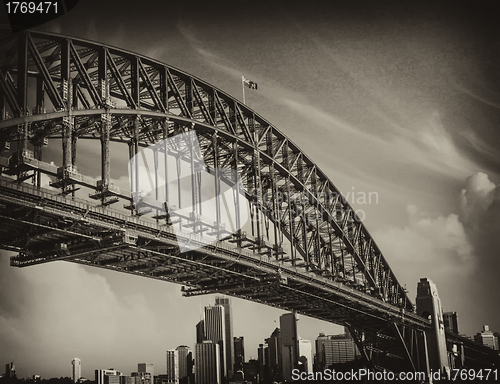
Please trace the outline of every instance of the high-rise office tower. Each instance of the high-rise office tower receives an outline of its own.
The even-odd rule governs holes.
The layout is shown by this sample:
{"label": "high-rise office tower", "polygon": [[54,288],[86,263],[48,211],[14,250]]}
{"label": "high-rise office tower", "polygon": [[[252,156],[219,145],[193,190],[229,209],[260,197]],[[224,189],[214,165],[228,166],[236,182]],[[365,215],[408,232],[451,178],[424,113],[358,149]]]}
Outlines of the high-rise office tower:
{"label": "high-rise office tower", "polygon": [[16,372],[14,362],[13,362],[6,364],[6,370],[5,377],[8,378],[16,378]]}
{"label": "high-rise office tower", "polygon": [[216,305],[222,305],[224,308],[225,335],[225,357],[227,370],[225,373],[228,379],[232,378],[234,365],[234,357],[233,334],[233,325],[231,304],[229,298],[218,296],[215,301]]}
{"label": "high-rise office tower", "polygon": [[267,382],[269,379],[268,370],[269,372],[269,365],[268,348],[267,344],[259,344],[258,351],[258,357],[259,371],[260,381],[263,382]]}
{"label": "high-rise office tower", "polygon": [[282,360],[282,372],[284,381],[291,381],[292,373],[293,369],[297,368],[298,360],[298,347],[297,324],[297,318],[295,313],[287,313],[280,317]]}
{"label": "high-rise office tower", "polygon": [[243,369],[243,363],[245,362],[244,341],[244,337],[235,337],[233,338],[234,342],[233,344],[234,348],[234,358],[235,360],[233,372],[235,372]]}
{"label": "high-rise office tower", "polygon": [[220,345],[208,340],[201,343],[197,343],[195,346],[195,384],[221,384],[222,380],[220,366],[221,368],[220,359]]}
{"label": "high-rise office tower", "polygon": [[353,361],[361,357],[358,349],[354,341],[347,328],[345,330],[344,334],[336,335],[325,335],[324,333],[320,333],[316,340],[316,364],[315,371],[321,371],[325,369],[331,369],[333,364],[338,364]]}
{"label": "high-rise office tower", "polygon": [[120,372],[112,368],[108,369],[102,370],[95,370],[95,383],[98,384],[120,384]]}
{"label": "high-rise office tower", "polygon": [[[189,373],[190,364],[189,360],[192,356],[190,348],[186,346],[179,346],[175,349],[178,355],[179,363],[179,380],[180,384],[184,383],[188,377],[190,372]],[[191,363],[191,371],[192,369],[192,361]]]}
{"label": "high-rise office tower", "polygon": [[312,345],[310,340],[306,340],[299,338],[298,346],[299,348],[299,363],[300,361],[302,371],[307,372],[313,372],[313,360]]}
{"label": "high-rise office tower", "polygon": [[139,363],[138,366],[138,372],[133,372],[131,375],[132,377],[136,377],[136,380],[139,380],[141,384],[154,384],[154,368],[153,364],[149,363]]}
{"label": "high-rise office tower", "polygon": [[204,320],[201,320],[197,323],[196,328],[196,343],[202,343],[204,340],[205,342],[205,329]]}
{"label": "high-rise office tower", "polygon": [[175,350],[168,350],[166,353],[166,366],[167,382],[169,383],[173,383],[178,384],[179,382],[179,359],[178,352]]}
{"label": "high-rise office tower", "polygon": [[[219,346],[220,359],[219,359],[221,375],[225,378],[228,371],[227,369],[226,354],[226,332],[225,323],[226,325],[225,316],[225,307],[220,305],[211,306],[205,307],[205,335],[206,341],[211,341]],[[196,359],[195,360],[195,364],[197,364]]]}
{"label": "high-rise office tower", "polygon": [[323,341],[324,369],[331,368],[333,364],[339,364],[354,361],[361,356],[353,339],[347,333],[345,334],[328,336],[328,339]]}
{"label": "high-rise office tower", "polygon": [[73,383],[77,383],[81,377],[81,361],[79,358],[75,358],[71,360],[72,368],[72,377]]}
{"label": "high-rise office tower", "polygon": [[269,357],[269,366],[271,379],[272,381],[281,382],[282,372],[282,355],[281,334],[281,330],[277,327],[270,336],[269,338],[265,340],[268,345]]}
{"label": "high-rise office tower", "polygon": [[187,384],[189,381],[189,379],[192,375],[193,363],[192,358],[192,354],[190,348],[186,346],[180,346],[173,350],[168,350],[166,355],[167,371],[167,383],[183,384]]}
{"label": "high-rise office tower", "polygon": [[491,332],[488,325],[484,325],[483,327],[483,331],[481,333],[477,333],[474,337],[474,341],[498,351],[499,349],[499,340],[492,331]]}
{"label": "high-rise office tower", "polygon": [[[194,374],[194,359],[193,352],[190,350],[187,356],[187,377],[185,381],[185,383],[189,384],[193,384],[195,383]],[[183,384],[182,382],[181,380],[181,384]]]}
{"label": "high-rise office tower", "polygon": [[458,335],[459,334],[458,327],[458,317],[457,312],[446,312],[444,313],[443,314],[443,319],[445,330],[446,330],[453,333]]}
{"label": "high-rise office tower", "polygon": [[139,363],[138,366],[138,372],[149,373],[153,376],[154,376],[154,367],[152,363]]}
{"label": "high-rise office tower", "polygon": [[315,368],[316,372],[322,371],[326,368],[325,361],[325,355],[324,344],[329,338],[329,336],[326,336],[322,331],[317,338],[315,342],[316,350],[316,355]]}

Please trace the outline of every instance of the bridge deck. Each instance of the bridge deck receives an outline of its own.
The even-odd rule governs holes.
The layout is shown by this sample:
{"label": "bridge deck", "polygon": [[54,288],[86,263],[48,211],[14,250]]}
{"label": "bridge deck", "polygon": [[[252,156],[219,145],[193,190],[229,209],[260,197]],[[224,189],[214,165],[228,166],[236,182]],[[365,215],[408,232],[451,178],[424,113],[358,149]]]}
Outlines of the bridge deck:
{"label": "bridge deck", "polygon": [[[74,262],[96,267],[109,269],[184,285],[185,296],[218,292],[305,314],[312,317],[339,324],[347,323],[357,327],[379,329],[388,321],[423,329],[429,326],[428,321],[352,288],[340,281],[333,281],[285,261],[277,261],[256,252],[238,247],[226,241],[207,245],[199,243],[203,248],[184,253],[179,252],[175,233],[171,227],[124,214],[110,208],[92,205],[83,200],[56,195],[51,191],[37,188],[25,183],[17,183],[8,178],[0,177],[0,242],[3,249],[20,252],[10,260],[13,266],[21,267],[59,260]],[[200,241],[191,237],[192,242]]]}

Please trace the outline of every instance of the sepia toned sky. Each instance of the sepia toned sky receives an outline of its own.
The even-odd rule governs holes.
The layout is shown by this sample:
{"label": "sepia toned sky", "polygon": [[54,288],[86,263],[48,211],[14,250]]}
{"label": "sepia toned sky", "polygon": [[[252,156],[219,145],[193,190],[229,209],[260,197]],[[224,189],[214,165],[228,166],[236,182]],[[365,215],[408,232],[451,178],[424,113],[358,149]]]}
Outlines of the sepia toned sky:
{"label": "sepia toned sky", "polygon": [[[436,282],[444,310],[458,312],[460,332],[473,336],[487,323],[493,331],[500,332],[500,124],[500,29],[496,26],[500,11],[497,1],[429,2],[366,1],[346,2],[316,0],[306,1],[145,1],[83,0],[68,14],[38,28],[44,30],[101,42],[155,58],[198,77],[241,100],[241,75],[259,84],[257,90],[246,90],[246,104],[272,123],[304,151],[363,214],[366,226],[413,301],[418,280],[424,276]],[[113,367],[129,375],[141,361],[154,363],[156,374],[165,372],[165,351],[183,344],[194,346],[194,327],[204,306],[215,301],[213,297],[182,298],[177,285],[60,262],[20,269],[9,267],[11,253],[0,252],[0,364],[13,360],[21,377],[36,373],[46,377],[70,376],[70,359],[80,357],[84,376],[93,378],[94,369]],[[233,299],[234,336],[244,336],[246,357],[257,358],[257,345],[271,334],[283,312],[261,305]],[[342,328],[302,317],[299,321],[299,335],[313,341],[319,332],[342,333]],[[369,204],[357,197],[376,191],[377,199]],[[92,144],[83,148],[92,155]],[[126,180],[125,172],[114,177]]]}

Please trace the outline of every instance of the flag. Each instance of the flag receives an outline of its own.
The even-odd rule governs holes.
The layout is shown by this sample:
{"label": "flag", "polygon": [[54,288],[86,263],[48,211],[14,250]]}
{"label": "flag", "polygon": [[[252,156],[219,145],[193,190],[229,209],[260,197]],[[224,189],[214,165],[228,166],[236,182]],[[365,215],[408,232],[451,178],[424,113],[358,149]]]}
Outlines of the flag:
{"label": "flag", "polygon": [[244,76],[242,76],[242,78],[244,85],[250,89],[254,89],[257,90],[257,83],[254,82],[244,78]]}

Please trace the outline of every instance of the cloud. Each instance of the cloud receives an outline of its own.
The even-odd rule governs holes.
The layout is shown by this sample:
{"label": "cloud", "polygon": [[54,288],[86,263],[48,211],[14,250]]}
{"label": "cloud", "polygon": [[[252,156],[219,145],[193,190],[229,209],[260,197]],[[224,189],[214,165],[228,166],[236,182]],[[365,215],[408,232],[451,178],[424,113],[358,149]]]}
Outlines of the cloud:
{"label": "cloud", "polygon": [[[373,235],[388,260],[390,260],[401,283],[407,282],[409,290],[414,294],[416,290],[416,282],[421,277],[428,277],[435,280],[442,280],[452,272],[456,276],[457,274],[466,275],[474,265],[471,245],[468,241],[464,228],[457,214],[432,218],[413,205],[409,205],[407,209],[410,223],[404,228],[393,227],[383,230],[375,231]],[[429,271],[429,265],[433,266],[432,271]]]}
{"label": "cloud", "polygon": [[489,179],[487,174],[480,172],[467,178],[466,183],[466,187],[461,191],[460,201],[461,219],[472,229],[476,231],[479,230],[482,222],[482,218],[492,210],[496,199],[498,199],[498,192],[499,188],[492,182]]}
{"label": "cloud", "polygon": [[[337,141],[342,139],[338,134],[342,132],[349,143],[354,139],[357,144],[357,153],[364,153],[368,147],[370,153],[376,153],[379,160],[388,158],[390,153],[391,159],[398,159],[397,163],[392,162],[391,167],[399,172],[403,166],[406,172],[408,166],[422,169],[449,178],[463,178],[476,170],[475,165],[460,154],[451,135],[442,124],[439,112],[435,111],[427,118],[423,119],[419,129],[415,130],[393,126],[393,134],[389,137],[379,136],[376,130],[372,132],[366,130],[316,106],[311,105],[305,100],[300,100],[294,97],[284,97],[281,91],[281,102],[290,109],[317,127],[328,130],[324,136],[334,136]],[[353,168],[352,172],[359,172],[359,166],[346,162],[345,166]],[[340,163],[345,160],[339,159]]]}
{"label": "cloud", "polygon": [[437,284],[444,311],[457,311],[461,320],[460,330],[471,335],[480,330],[482,324],[490,324],[495,331],[500,330],[500,309],[490,303],[498,303],[500,299],[498,276],[500,271],[498,253],[500,246],[500,187],[495,185],[485,173],[477,173],[467,178],[459,200],[458,213],[452,213],[435,217],[412,205],[408,206],[408,224],[404,228],[392,227],[374,232],[374,237],[402,284],[407,283],[411,298],[415,297],[417,283],[419,278],[428,277]]}
{"label": "cloud", "polygon": [[500,154],[496,145],[488,142],[482,139],[478,133],[471,129],[467,129],[460,133],[461,137],[463,137],[472,148],[479,153],[488,156],[492,159],[498,159]]}
{"label": "cloud", "polygon": [[[263,85],[259,90],[259,96],[266,98],[271,105],[284,107],[286,111],[308,125],[315,134],[334,138],[336,142],[357,143],[357,153],[376,152],[383,158],[393,154],[404,163],[405,168],[409,165],[444,176],[462,179],[477,170],[474,162],[465,158],[455,144],[451,131],[444,126],[441,116],[443,112],[439,109],[432,110],[415,105],[414,110],[399,108],[395,100],[388,100],[387,104],[392,106],[391,111],[406,112],[401,115],[398,124],[389,114],[378,109],[358,112],[374,122],[367,124],[354,122],[355,116],[344,111],[337,113],[292,89],[281,85],[264,74],[253,75],[244,69],[239,69],[237,65],[230,60],[209,51],[198,42],[189,31],[184,30],[184,35],[209,64],[233,78],[239,78],[243,71]],[[287,127],[287,134],[296,139],[303,137],[302,124],[298,130],[295,126]],[[366,89],[363,79],[353,75],[356,86]],[[374,93],[372,102],[381,100]],[[350,166],[350,161],[345,161],[346,168]],[[352,168],[360,168],[355,163]],[[377,121],[382,119],[383,125]],[[339,158],[340,163],[345,160]]]}
{"label": "cloud", "polygon": [[[0,279],[2,286],[0,293],[0,360],[4,362],[14,360],[22,376],[27,375],[27,369],[46,378],[54,375],[54,366],[67,365],[67,369],[59,370],[58,374],[65,371],[70,375],[70,359],[77,356],[85,362],[84,376],[92,379],[92,369],[114,366],[118,369],[125,367],[131,370],[136,366],[138,354],[151,358],[151,348],[157,341],[159,335],[151,330],[159,329],[164,321],[158,317],[159,313],[155,313],[142,292],[118,296],[114,291],[112,285],[103,276],[91,272],[86,268],[73,263],[57,262],[20,269],[8,267],[8,258],[1,257]],[[49,360],[58,364],[46,364]]]}
{"label": "cloud", "polygon": [[500,104],[497,100],[499,99],[499,94],[491,90],[491,88],[489,85],[485,85],[480,79],[476,79],[474,84],[476,87],[481,86],[481,89],[477,91],[474,91],[458,81],[454,80],[451,83],[456,89],[460,91],[474,99],[484,104],[495,108],[500,110]]}
{"label": "cloud", "polygon": [[499,252],[500,246],[500,186],[492,182],[486,174],[478,173],[469,177],[466,181],[466,185],[460,196],[460,218],[463,223],[469,238],[474,247],[477,261],[477,267],[474,278],[469,281],[469,289],[471,293],[481,305],[478,309],[482,317],[484,324],[495,325],[494,331],[500,331],[500,310],[497,305],[491,304],[500,302],[500,256]]}

